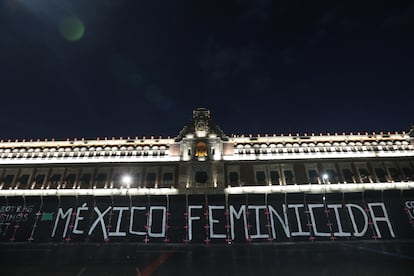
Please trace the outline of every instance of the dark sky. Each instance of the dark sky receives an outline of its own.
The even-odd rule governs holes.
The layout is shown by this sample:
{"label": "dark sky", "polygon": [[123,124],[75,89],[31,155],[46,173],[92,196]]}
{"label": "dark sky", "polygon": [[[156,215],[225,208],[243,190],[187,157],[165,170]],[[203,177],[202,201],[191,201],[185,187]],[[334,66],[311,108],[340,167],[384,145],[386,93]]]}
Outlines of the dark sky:
{"label": "dark sky", "polygon": [[409,129],[409,123],[414,121],[414,1],[338,1],[202,0],[153,0],[149,1],[135,0],[0,0],[0,139],[47,138],[125,136],[176,135],[191,118],[191,112],[197,106],[211,109],[213,118],[227,134],[365,131],[400,131]]}

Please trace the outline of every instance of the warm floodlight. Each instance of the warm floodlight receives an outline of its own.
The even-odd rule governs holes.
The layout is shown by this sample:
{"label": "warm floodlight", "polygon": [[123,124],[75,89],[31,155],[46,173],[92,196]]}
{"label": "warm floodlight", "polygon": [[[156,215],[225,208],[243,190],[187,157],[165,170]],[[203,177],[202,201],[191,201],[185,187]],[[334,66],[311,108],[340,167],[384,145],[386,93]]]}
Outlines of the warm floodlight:
{"label": "warm floodlight", "polygon": [[129,175],[124,175],[121,180],[122,184],[123,184],[129,187],[132,181],[132,177]]}

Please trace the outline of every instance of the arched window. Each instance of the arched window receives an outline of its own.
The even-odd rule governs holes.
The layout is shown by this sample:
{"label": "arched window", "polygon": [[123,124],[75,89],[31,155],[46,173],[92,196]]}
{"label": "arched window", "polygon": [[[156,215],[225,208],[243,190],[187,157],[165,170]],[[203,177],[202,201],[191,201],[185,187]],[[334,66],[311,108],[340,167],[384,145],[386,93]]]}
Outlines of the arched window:
{"label": "arched window", "polygon": [[195,156],[198,157],[206,157],[207,155],[207,146],[205,142],[198,142],[196,145],[196,149]]}

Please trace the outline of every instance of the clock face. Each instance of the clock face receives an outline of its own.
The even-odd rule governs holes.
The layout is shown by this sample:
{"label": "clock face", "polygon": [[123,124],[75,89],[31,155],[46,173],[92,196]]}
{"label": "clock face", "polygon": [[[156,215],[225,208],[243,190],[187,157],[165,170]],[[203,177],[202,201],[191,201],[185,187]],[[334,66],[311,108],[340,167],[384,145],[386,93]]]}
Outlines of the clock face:
{"label": "clock face", "polygon": [[200,121],[196,123],[196,130],[199,131],[206,131],[207,127],[205,122],[201,121]]}

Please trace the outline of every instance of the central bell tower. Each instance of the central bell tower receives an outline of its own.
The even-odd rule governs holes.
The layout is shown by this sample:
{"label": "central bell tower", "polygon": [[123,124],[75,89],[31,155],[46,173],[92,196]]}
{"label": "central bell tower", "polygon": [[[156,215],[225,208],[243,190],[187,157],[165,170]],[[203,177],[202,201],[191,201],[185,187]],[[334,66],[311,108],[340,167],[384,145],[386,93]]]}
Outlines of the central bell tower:
{"label": "central bell tower", "polygon": [[176,136],[175,141],[180,143],[181,160],[186,161],[194,160],[198,161],[217,160],[222,160],[222,145],[223,141],[228,141],[228,137],[223,132],[211,119],[211,115],[210,110],[203,108],[198,108],[193,111],[191,123],[184,127],[177,137]]}
{"label": "central bell tower", "polygon": [[209,132],[210,128],[209,123],[211,118],[210,116],[210,112],[208,109],[204,108],[200,108],[193,110],[193,121],[195,133],[196,138],[203,138],[207,136]]}
{"label": "central bell tower", "polygon": [[223,132],[216,123],[211,120],[211,115],[210,110],[203,108],[198,108],[192,111],[192,121],[184,127],[175,139],[180,148],[180,159],[186,162],[180,163],[180,178],[179,182],[181,187],[217,187],[224,181],[223,170],[223,145],[229,138]]}

